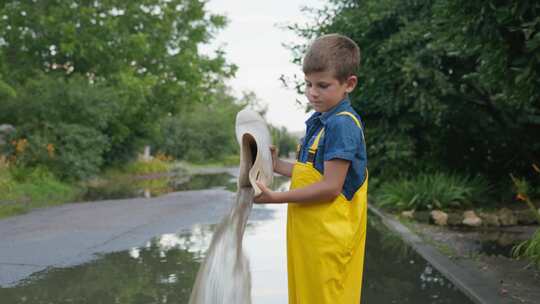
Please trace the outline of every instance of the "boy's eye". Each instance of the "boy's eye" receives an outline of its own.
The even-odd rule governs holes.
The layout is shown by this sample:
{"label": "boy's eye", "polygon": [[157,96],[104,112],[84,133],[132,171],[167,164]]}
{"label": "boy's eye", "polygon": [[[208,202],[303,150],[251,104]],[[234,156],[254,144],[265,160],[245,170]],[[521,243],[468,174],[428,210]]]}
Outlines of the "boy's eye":
{"label": "boy's eye", "polygon": [[[321,89],[325,89],[329,87],[330,85],[331,84],[323,83],[317,83],[316,86],[317,87]],[[310,88],[314,85],[311,83],[307,83],[306,81],[305,85],[306,87]]]}

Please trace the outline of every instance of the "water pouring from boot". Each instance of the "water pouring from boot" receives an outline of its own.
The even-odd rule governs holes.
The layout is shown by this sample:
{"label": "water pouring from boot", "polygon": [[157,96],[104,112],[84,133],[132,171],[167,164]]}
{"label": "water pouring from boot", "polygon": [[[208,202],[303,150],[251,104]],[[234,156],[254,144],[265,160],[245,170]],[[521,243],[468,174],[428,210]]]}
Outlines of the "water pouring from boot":
{"label": "water pouring from boot", "polygon": [[251,304],[251,277],[248,260],[242,248],[242,241],[246,225],[253,203],[253,198],[261,193],[261,189],[257,186],[257,181],[269,186],[273,179],[272,157],[270,152],[271,136],[265,121],[257,112],[245,108],[236,115],[236,135],[240,148],[240,159],[239,176],[237,186],[236,200],[230,211],[221,221],[214,234],[206,256],[199,270],[192,292],[189,304]]}

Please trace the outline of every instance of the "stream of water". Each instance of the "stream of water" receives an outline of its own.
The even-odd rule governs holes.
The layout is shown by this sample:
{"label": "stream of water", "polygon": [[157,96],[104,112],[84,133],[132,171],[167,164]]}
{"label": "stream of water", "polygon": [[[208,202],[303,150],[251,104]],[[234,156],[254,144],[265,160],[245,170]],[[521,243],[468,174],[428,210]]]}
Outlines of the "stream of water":
{"label": "stream of water", "polygon": [[251,279],[249,263],[243,251],[242,241],[247,221],[252,207],[253,197],[253,188],[240,188],[237,194],[236,202],[229,213],[221,222],[216,229],[205,259],[202,264],[197,275],[190,299],[188,304],[224,304],[228,303],[247,304],[251,304]]}

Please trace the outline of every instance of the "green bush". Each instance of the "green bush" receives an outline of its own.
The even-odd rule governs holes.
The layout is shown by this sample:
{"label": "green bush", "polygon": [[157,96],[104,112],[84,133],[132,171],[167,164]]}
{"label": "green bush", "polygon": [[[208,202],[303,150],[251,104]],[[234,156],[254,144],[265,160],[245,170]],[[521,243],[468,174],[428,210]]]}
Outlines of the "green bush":
{"label": "green bush", "polygon": [[16,165],[13,174],[14,178],[19,180],[36,168],[43,167],[62,180],[76,180],[97,174],[104,161],[103,154],[107,151],[109,146],[106,137],[98,131],[92,128],[77,124],[58,123],[37,130],[32,127],[27,128],[23,127],[13,134],[16,142],[24,141],[25,145],[11,146],[8,152]]}
{"label": "green bush", "polygon": [[513,256],[517,258],[525,258],[529,259],[540,269],[540,229],[538,229],[530,240],[525,241],[515,247],[513,251]]}
{"label": "green bush", "polygon": [[104,157],[111,147],[111,138],[108,134],[113,124],[118,124],[122,109],[118,102],[120,97],[112,88],[99,84],[91,84],[86,78],[77,76],[67,79],[53,73],[48,75],[42,74],[38,77],[29,80],[18,88],[19,94],[15,97],[6,99],[0,108],[0,119],[8,122],[16,126],[16,132],[12,133],[10,139],[11,145],[7,145],[7,153],[10,158],[15,160],[17,167],[28,167],[33,168],[39,166],[45,167],[61,179],[78,179],[97,174],[104,162]]}
{"label": "green bush", "polygon": [[487,182],[483,179],[479,177],[472,178],[453,174],[438,173],[430,174],[424,173],[409,179],[401,179],[384,183],[378,188],[375,194],[376,203],[382,207],[397,210],[406,210],[413,209],[418,210],[445,209],[452,208],[469,207],[473,202],[484,201],[489,192],[489,188]]}
{"label": "green bush", "polygon": [[189,111],[184,112],[177,115],[167,117],[161,121],[160,128],[160,136],[156,140],[154,144],[158,150],[179,160],[183,160],[197,163],[222,161],[230,155],[238,154],[238,144],[235,137],[235,120],[237,112],[243,107],[235,103],[233,98],[225,96],[225,91],[221,97],[209,96],[208,104],[200,104],[195,106]]}

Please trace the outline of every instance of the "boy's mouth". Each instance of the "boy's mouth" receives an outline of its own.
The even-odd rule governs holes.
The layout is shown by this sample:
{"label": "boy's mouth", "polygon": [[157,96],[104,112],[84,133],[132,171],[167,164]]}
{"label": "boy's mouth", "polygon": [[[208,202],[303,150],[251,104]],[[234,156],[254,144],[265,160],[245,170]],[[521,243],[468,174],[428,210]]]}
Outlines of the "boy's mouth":
{"label": "boy's mouth", "polygon": [[324,103],[318,102],[316,103],[312,103],[312,106],[315,108],[320,108],[324,107],[323,104]]}

